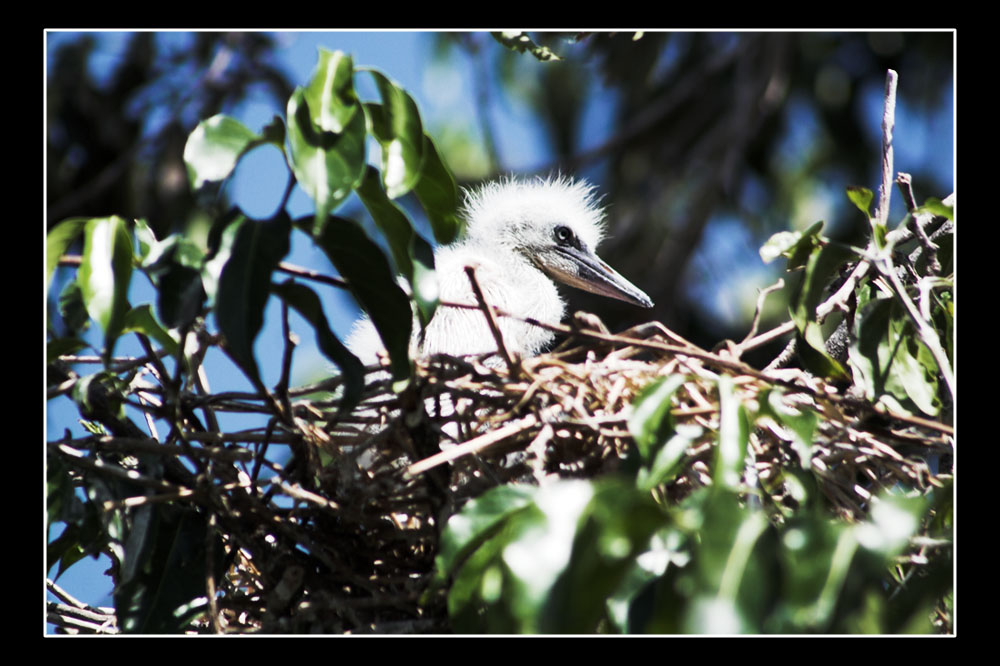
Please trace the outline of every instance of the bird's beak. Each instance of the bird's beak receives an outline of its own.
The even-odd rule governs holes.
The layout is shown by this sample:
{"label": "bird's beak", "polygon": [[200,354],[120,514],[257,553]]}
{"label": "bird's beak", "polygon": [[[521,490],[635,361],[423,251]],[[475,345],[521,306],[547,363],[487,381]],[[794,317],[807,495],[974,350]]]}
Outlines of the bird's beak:
{"label": "bird's beak", "polygon": [[552,249],[550,257],[541,256],[540,266],[553,277],[571,286],[593,293],[627,302],[645,308],[653,308],[653,303],[647,294],[627,280],[588,248],[582,247],[561,246]]}

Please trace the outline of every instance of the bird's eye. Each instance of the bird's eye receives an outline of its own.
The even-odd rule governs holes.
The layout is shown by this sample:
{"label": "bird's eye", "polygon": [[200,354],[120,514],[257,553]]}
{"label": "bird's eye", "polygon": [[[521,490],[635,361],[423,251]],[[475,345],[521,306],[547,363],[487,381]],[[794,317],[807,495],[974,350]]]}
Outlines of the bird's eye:
{"label": "bird's eye", "polygon": [[555,228],[554,232],[554,236],[557,241],[562,244],[572,244],[575,237],[572,230],[566,226],[560,225]]}

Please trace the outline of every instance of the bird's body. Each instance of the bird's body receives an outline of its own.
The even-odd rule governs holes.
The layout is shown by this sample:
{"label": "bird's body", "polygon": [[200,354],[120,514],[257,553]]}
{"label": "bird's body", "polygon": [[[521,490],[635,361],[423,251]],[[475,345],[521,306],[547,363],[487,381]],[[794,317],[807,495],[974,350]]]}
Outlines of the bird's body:
{"label": "bird's body", "polygon": [[[496,320],[508,351],[523,357],[538,354],[553,340],[553,334],[548,330],[521,320],[528,318],[547,323],[558,323],[565,315],[565,303],[552,279],[648,308],[653,305],[647,296],[604,263],[592,252],[603,236],[603,214],[594,201],[592,188],[584,182],[562,179],[498,180],[468,194],[465,204],[466,234],[462,241],[435,250],[435,266],[441,302],[478,305],[465,267],[473,266],[486,302],[513,316],[501,316]],[[452,355],[495,353],[498,346],[482,311],[444,306],[438,308],[421,339],[414,338],[415,351],[423,355],[446,353]],[[366,365],[375,363],[382,345],[373,324],[366,318],[359,322],[346,343]]]}

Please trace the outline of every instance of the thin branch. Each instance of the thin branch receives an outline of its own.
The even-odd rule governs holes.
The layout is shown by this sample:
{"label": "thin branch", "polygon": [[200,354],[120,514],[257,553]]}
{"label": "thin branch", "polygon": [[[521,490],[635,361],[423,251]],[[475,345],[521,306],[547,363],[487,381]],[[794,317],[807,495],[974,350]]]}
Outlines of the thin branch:
{"label": "thin branch", "polygon": [[887,224],[890,204],[893,169],[893,143],[894,121],[898,75],[894,70],[889,69],[886,76],[885,91],[882,125],[882,173],[879,206],[876,214],[877,222],[884,228]]}
{"label": "thin branch", "polygon": [[897,176],[896,181],[900,189],[911,217],[911,225],[915,233],[926,252],[928,272],[935,275],[939,273],[941,269],[937,256],[938,247],[929,239],[923,226],[933,217],[929,215],[922,215],[915,213],[917,206],[912,187],[912,179],[909,173],[900,172]]}
{"label": "thin branch", "polygon": [[471,285],[481,309],[486,317],[488,325],[498,346],[498,350],[506,363],[509,371],[513,377],[518,374],[518,366],[508,350],[497,322],[493,310],[486,300],[483,292],[475,274],[475,268],[472,266],[466,266],[465,271],[470,281]]}

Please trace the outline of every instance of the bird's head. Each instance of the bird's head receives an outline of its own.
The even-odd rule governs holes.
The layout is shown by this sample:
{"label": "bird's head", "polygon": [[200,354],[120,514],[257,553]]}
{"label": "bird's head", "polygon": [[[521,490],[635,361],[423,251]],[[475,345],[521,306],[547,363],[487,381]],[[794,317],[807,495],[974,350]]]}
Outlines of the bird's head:
{"label": "bird's head", "polygon": [[594,250],[604,236],[603,213],[589,183],[561,178],[522,180],[512,178],[491,182],[468,194],[465,204],[465,215],[467,223],[466,242],[516,253],[556,280],[587,291],[648,308],[654,305],[648,296],[598,257]]}

